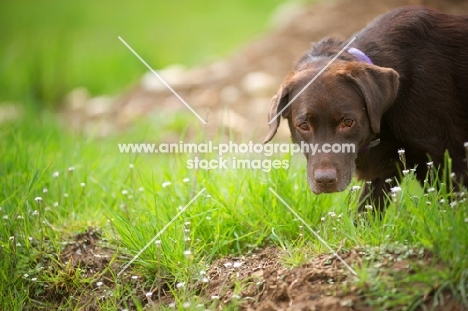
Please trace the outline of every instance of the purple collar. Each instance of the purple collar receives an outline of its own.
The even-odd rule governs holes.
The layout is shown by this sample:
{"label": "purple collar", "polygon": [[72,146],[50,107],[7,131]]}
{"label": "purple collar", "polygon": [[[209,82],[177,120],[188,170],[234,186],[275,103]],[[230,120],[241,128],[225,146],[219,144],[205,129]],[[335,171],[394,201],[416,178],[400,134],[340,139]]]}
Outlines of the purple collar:
{"label": "purple collar", "polygon": [[373,64],[371,60],[365,53],[358,49],[353,47],[352,47],[348,49],[348,53],[352,54],[357,60],[361,62],[365,62],[371,64]]}
{"label": "purple collar", "polygon": [[362,152],[370,149],[379,145],[380,143],[380,138],[373,140],[366,144],[362,147],[360,149],[358,152]]}

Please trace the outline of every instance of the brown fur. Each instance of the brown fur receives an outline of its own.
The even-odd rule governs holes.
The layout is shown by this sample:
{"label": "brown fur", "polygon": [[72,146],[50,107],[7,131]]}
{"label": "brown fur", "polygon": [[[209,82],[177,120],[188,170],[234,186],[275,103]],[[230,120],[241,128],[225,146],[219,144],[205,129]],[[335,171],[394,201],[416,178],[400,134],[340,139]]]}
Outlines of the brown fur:
{"label": "brown fur", "polygon": [[[322,143],[355,143],[356,153],[336,153],[306,154],[309,186],[314,193],[342,191],[348,186],[355,171],[360,179],[371,180],[373,185],[372,194],[376,205],[382,207],[388,186],[384,179],[400,176],[397,167],[398,158],[397,149],[405,149],[408,168],[417,167],[417,178],[421,181],[426,178],[428,156],[436,166],[442,164],[445,150],[449,151],[453,161],[452,169],[460,177],[465,176],[464,144],[468,139],[468,17],[444,14],[421,6],[410,6],[396,9],[379,17],[365,28],[356,34],[357,38],[351,46],[360,49],[371,59],[373,64],[358,61],[353,55],[345,52],[298,97],[281,115],[288,120],[293,142]],[[294,70],[289,74],[270,104],[269,121],[344,47],[347,42],[330,37],[315,44],[298,62]],[[270,132],[265,140],[266,143],[273,138],[279,125],[280,117],[270,124]],[[372,148],[368,147],[370,142],[380,138],[380,144]]]}

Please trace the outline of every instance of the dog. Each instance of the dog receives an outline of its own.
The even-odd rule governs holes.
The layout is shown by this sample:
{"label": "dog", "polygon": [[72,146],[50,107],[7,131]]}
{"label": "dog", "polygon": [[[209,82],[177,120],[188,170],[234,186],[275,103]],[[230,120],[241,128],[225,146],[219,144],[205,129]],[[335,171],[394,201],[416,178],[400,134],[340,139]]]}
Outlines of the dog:
{"label": "dog", "polygon": [[360,198],[371,198],[376,210],[383,211],[390,186],[386,179],[401,176],[398,150],[404,150],[408,168],[416,168],[416,177],[421,183],[426,178],[428,161],[432,161],[436,168],[444,163],[444,152],[448,151],[452,160],[452,171],[466,183],[466,165],[464,143],[468,141],[468,16],[449,15],[421,6],[408,6],[398,8],[378,17],[366,27],[354,35],[355,40],[345,49],[348,42],[334,38],[326,38],[315,44],[299,60],[271,101],[269,114],[270,130],[264,142],[268,142],[274,137],[280,123],[280,117],[275,118],[278,114],[287,119],[293,142],[299,144],[354,144],[353,152],[331,153],[316,153],[304,152],[307,159],[307,178],[310,189],[317,194],[344,191],[356,172],[359,180],[371,181],[371,187],[366,187]]}

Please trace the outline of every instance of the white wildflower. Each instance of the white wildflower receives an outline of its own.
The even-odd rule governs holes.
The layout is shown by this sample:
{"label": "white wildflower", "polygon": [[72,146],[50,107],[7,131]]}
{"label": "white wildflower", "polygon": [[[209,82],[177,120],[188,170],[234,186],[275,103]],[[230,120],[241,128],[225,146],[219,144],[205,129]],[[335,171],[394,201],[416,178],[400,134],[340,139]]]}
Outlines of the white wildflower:
{"label": "white wildflower", "polygon": [[402,191],[401,187],[397,186],[393,187],[390,189],[392,193],[397,193]]}

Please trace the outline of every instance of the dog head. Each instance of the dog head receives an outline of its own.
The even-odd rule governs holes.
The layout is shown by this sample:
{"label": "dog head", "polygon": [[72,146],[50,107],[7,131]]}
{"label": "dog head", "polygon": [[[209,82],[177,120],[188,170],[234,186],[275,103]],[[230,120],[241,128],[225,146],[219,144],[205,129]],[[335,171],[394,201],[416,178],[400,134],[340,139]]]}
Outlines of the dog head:
{"label": "dog head", "polygon": [[[349,61],[337,60],[332,64],[320,75],[316,76],[323,66],[319,66],[315,63],[309,63],[290,74],[272,99],[269,113],[270,131],[264,142],[268,142],[274,137],[280,123],[280,116],[287,118],[293,142],[302,145],[315,146],[315,151],[311,147],[302,150],[307,158],[307,171],[309,187],[314,193],[335,192],[342,191],[349,185],[355,169],[355,160],[360,149],[370,142],[380,131],[381,118],[393,103],[397,94],[399,83],[399,76],[395,70],[357,61]],[[314,81],[308,84],[315,77]]]}

